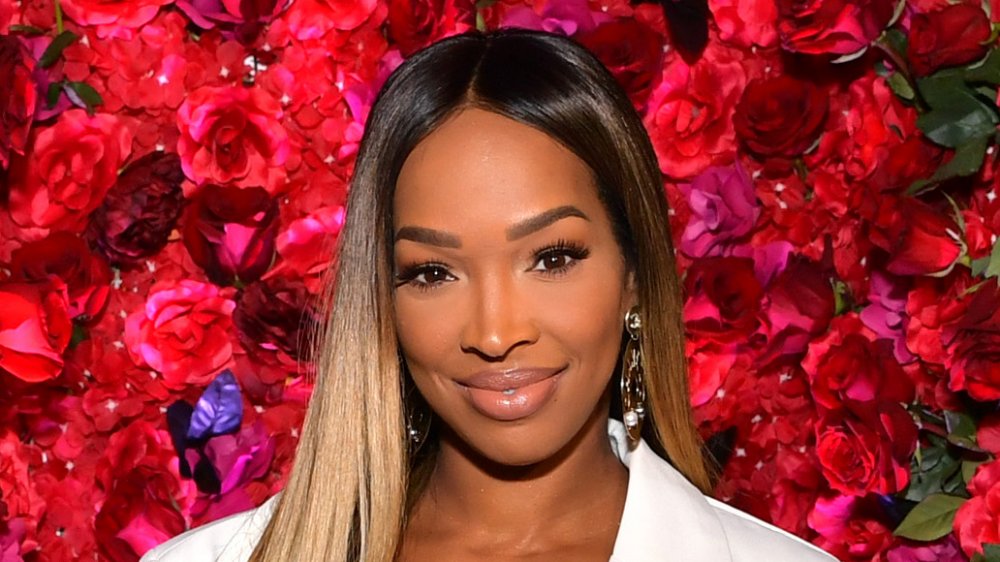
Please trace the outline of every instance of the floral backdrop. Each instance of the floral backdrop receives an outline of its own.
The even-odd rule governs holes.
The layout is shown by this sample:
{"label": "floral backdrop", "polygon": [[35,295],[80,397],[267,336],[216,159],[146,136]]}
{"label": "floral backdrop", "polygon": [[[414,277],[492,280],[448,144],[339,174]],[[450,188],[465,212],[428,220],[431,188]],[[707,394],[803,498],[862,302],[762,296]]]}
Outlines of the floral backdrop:
{"label": "floral backdrop", "polygon": [[815,543],[846,561],[1000,561],[1000,213],[997,143],[1000,0],[891,0],[478,0],[0,0],[0,560],[135,560],[154,545],[195,526],[257,505],[283,487],[311,388],[306,335],[319,316],[314,299],[342,222],[345,193],[366,116],[381,82],[407,55],[438,38],[473,28],[527,27],[567,34],[594,51],[625,87],[648,128],[662,168],[686,299],[691,395],[701,430],[723,465],[716,496]]}

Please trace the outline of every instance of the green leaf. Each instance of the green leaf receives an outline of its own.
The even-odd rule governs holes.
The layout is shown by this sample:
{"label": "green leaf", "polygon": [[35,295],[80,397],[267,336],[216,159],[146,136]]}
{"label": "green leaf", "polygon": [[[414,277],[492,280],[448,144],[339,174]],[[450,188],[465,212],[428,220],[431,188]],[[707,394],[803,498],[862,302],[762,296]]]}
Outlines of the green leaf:
{"label": "green leaf", "polygon": [[971,416],[963,412],[945,411],[944,414],[946,426],[950,435],[963,438],[974,438],[976,434],[976,428]]}
{"label": "green leaf", "polygon": [[973,83],[986,83],[994,85],[1000,85],[1000,49],[994,47],[982,61],[968,67],[965,73],[965,81]]}
{"label": "green leaf", "polygon": [[953,525],[955,514],[961,505],[965,503],[967,499],[941,494],[934,494],[929,496],[910,511],[900,524],[894,531],[894,535],[921,541],[933,541],[951,533],[953,529]]}
{"label": "green leaf", "polygon": [[24,35],[33,36],[43,35],[45,32],[45,30],[35,26],[19,24],[9,26],[9,33],[19,33]]}
{"label": "green leaf", "polygon": [[892,91],[900,98],[909,101],[914,100],[916,95],[908,80],[899,72],[894,72],[887,77],[887,81]]}
{"label": "green leaf", "polygon": [[950,179],[972,175],[980,171],[991,135],[972,139],[956,148],[952,158],[946,163],[938,168],[930,178],[916,180],[907,190],[907,195],[917,195],[942,182]]}
{"label": "green leaf", "polygon": [[47,68],[51,66],[59,59],[62,54],[63,50],[77,40],[78,36],[72,32],[67,30],[56,36],[44,51],[38,62],[40,67]]}
{"label": "green leaf", "polygon": [[911,479],[906,491],[905,499],[918,502],[933,494],[942,492],[947,482],[959,472],[961,462],[950,454],[946,440],[929,436],[930,446],[918,446],[917,454],[911,463]]}
{"label": "green leaf", "polygon": [[103,104],[103,100],[99,93],[92,87],[88,84],[84,82],[68,82],[67,85],[83,103],[88,111],[92,114],[95,106]]}
{"label": "green leaf", "polygon": [[991,260],[990,256],[985,257],[972,260],[970,268],[971,270],[971,275],[974,277],[978,277],[982,275],[986,270]]}
{"label": "green leaf", "polygon": [[991,544],[983,543],[983,553],[978,553],[973,556],[972,562],[1000,562],[1000,545],[996,544]]}
{"label": "green leaf", "polygon": [[994,132],[999,119],[996,108],[983,102],[977,95],[963,86],[952,84],[945,88],[939,88],[939,83],[925,88],[926,80],[920,82],[918,86],[924,98],[931,106],[931,110],[917,118],[917,125],[931,140],[943,146],[956,148],[973,140],[989,136]]}
{"label": "green leaf", "polygon": [[888,45],[896,54],[904,55],[908,49],[908,39],[904,32],[898,28],[894,27],[884,31],[884,43]]}
{"label": "green leaf", "polygon": [[984,273],[985,278],[1000,277],[1000,238],[998,241],[994,243],[989,260],[989,261]]}
{"label": "green leaf", "polygon": [[963,480],[966,484],[970,483],[975,474],[976,469],[986,461],[962,461],[962,465],[961,469]]}
{"label": "green leaf", "polygon": [[61,82],[54,82],[49,84],[46,94],[47,109],[53,109],[57,103],[62,92],[64,82],[60,81]]}

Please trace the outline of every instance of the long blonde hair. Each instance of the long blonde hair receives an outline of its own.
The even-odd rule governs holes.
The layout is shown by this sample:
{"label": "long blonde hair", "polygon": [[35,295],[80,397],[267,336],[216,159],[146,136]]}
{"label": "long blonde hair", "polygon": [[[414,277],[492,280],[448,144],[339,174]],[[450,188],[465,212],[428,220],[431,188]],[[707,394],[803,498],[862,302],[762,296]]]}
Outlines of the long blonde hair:
{"label": "long blonde hair", "polygon": [[406,376],[400,364],[393,318],[392,239],[392,202],[396,179],[404,161],[415,145],[454,111],[472,106],[492,111],[537,128],[566,146],[591,167],[619,244],[636,281],[644,317],[642,338],[648,414],[643,437],[701,490],[708,491],[712,477],[692,417],[688,394],[681,297],[660,171],[641,120],[611,75],[589,52],[563,36],[513,29],[453,36],[413,55],[390,76],[373,105],[356,163],[334,277],[328,280],[321,304],[328,320],[313,337],[318,375],[294,463],[281,499],[250,560],[374,562],[391,561],[397,554],[410,501],[420,492],[420,477],[433,467],[433,453],[411,460],[407,442],[403,393]]}

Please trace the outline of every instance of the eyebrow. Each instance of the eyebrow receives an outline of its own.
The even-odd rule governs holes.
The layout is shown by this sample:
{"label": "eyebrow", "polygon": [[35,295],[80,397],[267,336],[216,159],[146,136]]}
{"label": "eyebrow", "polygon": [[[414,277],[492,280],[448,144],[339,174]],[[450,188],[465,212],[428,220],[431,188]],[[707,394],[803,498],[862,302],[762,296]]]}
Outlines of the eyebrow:
{"label": "eyebrow", "polygon": [[[513,241],[524,237],[543,229],[560,220],[570,217],[575,217],[590,221],[589,217],[577,207],[570,205],[566,205],[549,210],[524,220],[508,228],[506,232],[507,241]],[[461,248],[461,241],[458,236],[448,232],[417,226],[403,226],[395,233],[395,241],[404,240],[409,240],[420,243],[447,248]]]}

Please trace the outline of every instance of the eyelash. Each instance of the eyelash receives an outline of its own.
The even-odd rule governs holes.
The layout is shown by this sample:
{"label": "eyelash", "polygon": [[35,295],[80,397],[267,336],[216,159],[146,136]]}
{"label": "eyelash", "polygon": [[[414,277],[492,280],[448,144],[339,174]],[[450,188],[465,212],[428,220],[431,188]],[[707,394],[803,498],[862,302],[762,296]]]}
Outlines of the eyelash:
{"label": "eyelash", "polygon": [[[553,277],[560,277],[589,256],[590,250],[581,244],[560,239],[553,244],[540,247],[531,253],[534,257],[533,266],[530,271],[539,271],[544,274]],[[421,291],[431,290],[446,281],[419,281],[418,278],[429,273],[441,272],[448,276],[453,277],[444,263],[430,261],[412,264],[402,268],[400,273],[396,275],[396,287],[410,285]],[[550,270],[546,269],[538,270],[537,268],[545,258],[569,258],[569,262]]]}

